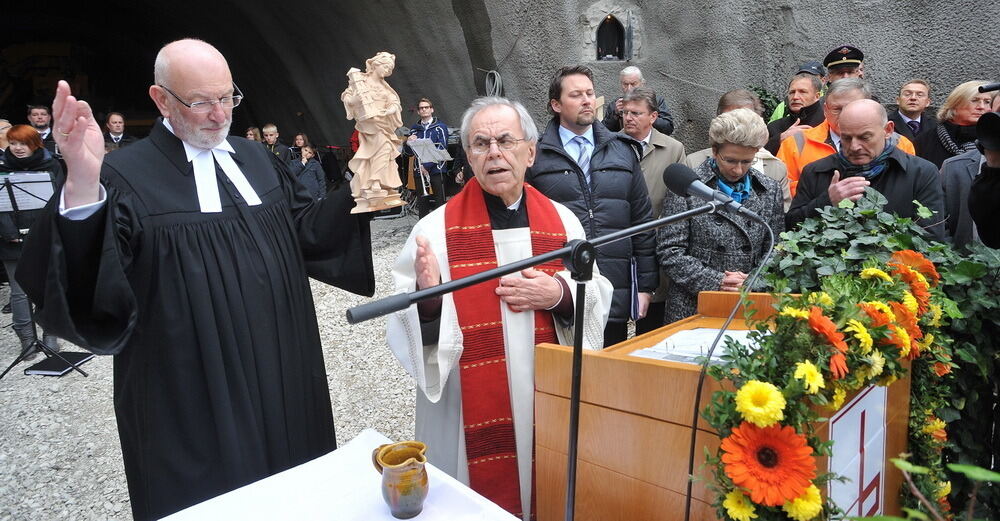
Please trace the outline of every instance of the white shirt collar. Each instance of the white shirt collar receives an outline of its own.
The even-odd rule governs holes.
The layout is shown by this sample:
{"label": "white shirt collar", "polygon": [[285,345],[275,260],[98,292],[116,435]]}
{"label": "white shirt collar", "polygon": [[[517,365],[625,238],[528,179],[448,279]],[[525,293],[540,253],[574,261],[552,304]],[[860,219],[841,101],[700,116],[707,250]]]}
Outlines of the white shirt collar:
{"label": "white shirt collar", "polygon": [[[203,213],[216,213],[221,212],[222,208],[215,168],[216,161],[227,177],[233,184],[248,206],[255,206],[261,204],[261,200],[239,167],[231,157],[236,152],[226,139],[212,149],[201,149],[181,140],[186,156],[186,160],[192,163],[200,207]],[[168,119],[164,118],[163,123],[166,129],[172,134],[176,135]]]}
{"label": "white shirt collar", "polygon": [[523,190],[522,193],[520,197],[513,203],[512,204],[507,206],[508,211],[509,210],[517,210],[520,206],[524,196]]}

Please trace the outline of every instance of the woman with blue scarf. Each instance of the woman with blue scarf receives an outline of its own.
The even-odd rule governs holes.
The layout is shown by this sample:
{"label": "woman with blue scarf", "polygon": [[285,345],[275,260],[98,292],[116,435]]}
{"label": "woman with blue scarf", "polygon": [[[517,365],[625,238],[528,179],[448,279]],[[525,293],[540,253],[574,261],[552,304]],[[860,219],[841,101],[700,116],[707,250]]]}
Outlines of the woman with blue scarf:
{"label": "woman with blue scarf", "polygon": [[[767,231],[763,225],[740,215],[719,212],[700,216],[658,229],[657,259],[670,281],[665,300],[665,322],[670,323],[695,314],[698,293],[702,291],[740,291],[749,273],[763,260],[768,248]],[[701,181],[710,187],[721,191],[760,216],[769,223],[776,236],[783,231],[783,192],[778,182],[751,167],[758,151],[768,139],[766,124],[758,114],[745,107],[721,114],[711,121],[709,132],[712,155],[695,169]],[[677,214],[704,204],[702,200],[668,193],[664,200],[662,216]]]}

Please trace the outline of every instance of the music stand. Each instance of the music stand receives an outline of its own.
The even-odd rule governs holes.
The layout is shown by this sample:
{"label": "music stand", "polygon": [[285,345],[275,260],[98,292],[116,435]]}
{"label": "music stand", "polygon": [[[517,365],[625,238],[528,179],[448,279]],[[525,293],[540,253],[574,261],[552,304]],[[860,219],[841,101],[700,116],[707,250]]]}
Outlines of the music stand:
{"label": "music stand", "polygon": [[[50,172],[14,172],[2,176],[2,189],[8,197],[0,197],[0,213],[10,213],[13,221],[22,234],[26,234],[31,225],[43,210],[42,209],[55,192]],[[55,357],[84,376],[89,376],[75,363],[71,362],[58,352],[53,350],[38,338],[37,326],[34,321],[33,304],[28,302],[29,315],[35,338],[32,342],[23,348],[18,356],[0,375],[0,380],[36,348],[50,358]]]}

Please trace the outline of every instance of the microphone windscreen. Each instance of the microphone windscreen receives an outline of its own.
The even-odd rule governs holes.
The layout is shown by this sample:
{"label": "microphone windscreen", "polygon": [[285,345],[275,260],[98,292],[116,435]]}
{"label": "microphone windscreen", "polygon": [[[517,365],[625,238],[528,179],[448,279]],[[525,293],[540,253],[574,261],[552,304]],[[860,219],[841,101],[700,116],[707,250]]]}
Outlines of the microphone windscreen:
{"label": "microphone windscreen", "polygon": [[683,197],[689,195],[688,189],[692,183],[699,180],[698,175],[689,167],[681,163],[675,163],[666,167],[663,173],[663,181],[670,191],[679,196]]}

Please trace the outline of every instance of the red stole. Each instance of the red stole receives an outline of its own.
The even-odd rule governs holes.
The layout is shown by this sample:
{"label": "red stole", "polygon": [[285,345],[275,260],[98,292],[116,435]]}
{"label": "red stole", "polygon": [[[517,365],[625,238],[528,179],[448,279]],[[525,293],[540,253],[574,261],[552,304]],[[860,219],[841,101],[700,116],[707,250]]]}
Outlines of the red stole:
{"label": "red stole", "polygon": [[[463,335],[463,351],[460,360],[460,371],[465,438],[471,488],[518,517],[522,515],[516,445],[508,380],[501,311],[502,302],[495,292],[500,280],[494,279],[455,292],[453,296],[459,322]],[[498,267],[490,221],[482,189],[476,179],[471,179],[460,193],[449,201],[445,208],[445,232],[449,266],[452,280]],[[527,183],[521,204],[526,204],[533,254],[537,255],[560,248],[566,243],[566,233],[557,210],[551,201]],[[551,311],[534,311],[535,343],[557,342]],[[550,276],[564,269],[559,259],[535,267]]]}

